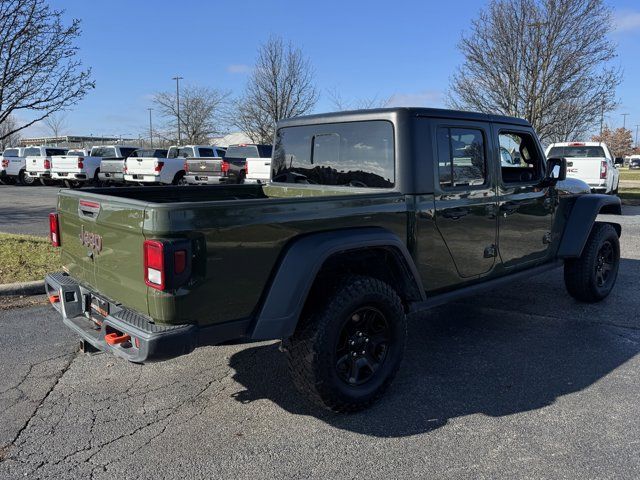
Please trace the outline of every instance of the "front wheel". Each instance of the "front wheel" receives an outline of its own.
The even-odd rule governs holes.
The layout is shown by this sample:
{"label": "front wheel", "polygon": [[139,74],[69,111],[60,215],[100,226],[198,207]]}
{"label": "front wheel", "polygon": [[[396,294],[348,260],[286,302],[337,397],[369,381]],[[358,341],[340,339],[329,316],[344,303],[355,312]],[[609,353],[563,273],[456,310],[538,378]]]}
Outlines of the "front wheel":
{"label": "front wheel", "polygon": [[613,226],[605,223],[596,222],[584,247],[582,254],[579,258],[566,260],[564,268],[564,278],[566,287],[570,295],[582,302],[591,303],[599,302],[608,296],[616,282],[620,260],[620,252],[619,239],[616,231]]}
{"label": "front wheel", "polygon": [[313,403],[337,412],[355,412],[368,407],[382,395],[394,378],[402,359],[406,340],[406,318],[401,301],[396,292],[387,284],[371,277],[353,276],[341,282],[335,292],[307,318],[302,320],[294,335],[284,343],[294,384]]}

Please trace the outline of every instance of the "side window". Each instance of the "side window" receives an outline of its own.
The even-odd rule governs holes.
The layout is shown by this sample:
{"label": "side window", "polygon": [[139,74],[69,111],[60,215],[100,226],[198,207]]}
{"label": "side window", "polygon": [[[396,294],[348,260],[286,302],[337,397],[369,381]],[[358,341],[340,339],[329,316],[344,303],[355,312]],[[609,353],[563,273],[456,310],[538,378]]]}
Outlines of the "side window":
{"label": "side window", "polygon": [[504,184],[536,182],[542,179],[543,173],[543,160],[539,154],[535,141],[530,134],[518,132],[501,132],[499,135],[500,157],[502,177]]}
{"label": "side window", "polygon": [[437,133],[437,142],[440,185],[444,188],[452,188],[464,186],[474,187],[484,185],[487,180],[487,171],[484,136],[482,130],[466,128],[453,128],[439,127]]}

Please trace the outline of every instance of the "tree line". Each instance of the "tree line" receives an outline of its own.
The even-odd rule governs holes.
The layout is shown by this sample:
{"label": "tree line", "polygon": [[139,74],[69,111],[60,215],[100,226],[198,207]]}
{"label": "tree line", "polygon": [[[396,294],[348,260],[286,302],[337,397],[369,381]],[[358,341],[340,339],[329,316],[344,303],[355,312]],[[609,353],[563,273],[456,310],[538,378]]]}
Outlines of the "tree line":
{"label": "tree line", "polygon": [[[601,0],[491,0],[472,22],[469,33],[463,34],[458,47],[464,60],[451,77],[447,103],[449,107],[525,118],[533,125],[543,142],[582,139],[595,129],[605,116],[617,107],[616,89],[622,80],[622,71],[613,64],[617,50],[609,37],[614,27],[611,9]],[[83,69],[77,54],[76,42],[80,36],[80,19],[64,25],[61,11],[52,10],[44,0],[2,0],[0,8],[0,142],[14,141],[20,130],[43,120],[51,132],[60,133],[60,119],[95,87],[90,68]],[[257,143],[271,143],[276,121],[313,112],[320,96],[312,62],[301,49],[277,36],[273,36],[258,48],[255,63],[240,94],[209,86],[184,84],[180,90],[180,127],[185,143],[202,143],[230,129],[240,130]],[[159,123],[151,134],[163,142],[175,143],[178,118],[176,92],[168,91],[154,94],[153,105]],[[344,99],[335,88],[327,90],[328,100],[335,110],[389,106],[390,98]],[[17,116],[22,111],[37,112],[31,121],[19,122]]]}

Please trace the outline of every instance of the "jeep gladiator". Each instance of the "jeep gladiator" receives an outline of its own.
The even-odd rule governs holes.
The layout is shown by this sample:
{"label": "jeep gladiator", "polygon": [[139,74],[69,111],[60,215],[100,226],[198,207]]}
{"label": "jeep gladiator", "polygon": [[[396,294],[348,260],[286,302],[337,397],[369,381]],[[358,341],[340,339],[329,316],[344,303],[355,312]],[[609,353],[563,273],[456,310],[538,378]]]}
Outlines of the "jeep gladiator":
{"label": "jeep gladiator", "polygon": [[[596,302],[608,297],[618,273],[620,224],[596,222],[598,213],[621,214],[619,198],[591,193],[584,181],[566,178],[566,161],[560,158],[546,158],[534,131],[526,121],[506,117],[436,109],[397,108],[318,115],[282,121],[277,125],[271,182],[265,185],[226,185],[206,187],[158,187],[59,191],[57,212],[50,215],[51,242],[60,248],[64,271],[47,275],[45,285],[52,305],[60,312],[64,322],[88,345],[138,363],[190,353],[196,346],[241,340],[282,340],[296,386],[312,401],[333,411],[351,412],[364,408],[381,396],[399,368],[405,344],[407,315],[561,266],[569,294],[582,302]],[[520,161],[514,165],[501,162],[500,150],[517,151]]]}

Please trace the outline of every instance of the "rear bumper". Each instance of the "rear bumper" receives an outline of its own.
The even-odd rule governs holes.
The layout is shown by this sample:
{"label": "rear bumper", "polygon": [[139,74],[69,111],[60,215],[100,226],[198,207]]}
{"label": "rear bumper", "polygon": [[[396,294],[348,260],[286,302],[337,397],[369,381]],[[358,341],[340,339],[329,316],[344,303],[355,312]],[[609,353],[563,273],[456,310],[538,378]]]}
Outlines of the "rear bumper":
{"label": "rear bumper", "polygon": [[195,175],[189,174],[184,177],[188,184],[214,185],[222,183],[226,183],[228,177],[218,176],[214,174],[208,175],[204,174],[200,175]]}
{"label": "rear bumper", "polygon": [[[49,273],[45,278],[46,292],[54,309],[60,313],[64,324],[97,349],[104,351],[133,362],[139,362],[163,360],[190,353],[199,345],[210,345],[245,337],[249,324],[249,319],[204,327],[189,324],[181,325],[157,325],[150,318],[101,297],[63,272]],[[99,298],[108,305],[108,312],[99,313],[91,308],[91,296]],[[113,344],[108,335],[129,339]]]}
{"label": "rear bumper", "polygon": [[134,174],[124,174],[124,180],[128,182],[154,183],[159,184],[161,183],[161,179],[160,175],[156,175]]}
{"label": "rear bumper", "polygon": [[113,172],[99,172],[98,175],[99,180],[103,181],[120,182],[124,182],[124,175],[123,173]]}
{"label": "rear bumper", "polygon": [[41,178],[48,179],[52,178],[51,176],[51,172],[49,171],[28,171],[27,173],[29,177],[36,178]]}
{"label": "rear bumper", "polygon": [[63,180],[84,181],[88,180],[86,173],[70,172],[51,172],[51,178],[55,180]]}

